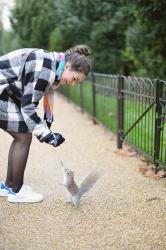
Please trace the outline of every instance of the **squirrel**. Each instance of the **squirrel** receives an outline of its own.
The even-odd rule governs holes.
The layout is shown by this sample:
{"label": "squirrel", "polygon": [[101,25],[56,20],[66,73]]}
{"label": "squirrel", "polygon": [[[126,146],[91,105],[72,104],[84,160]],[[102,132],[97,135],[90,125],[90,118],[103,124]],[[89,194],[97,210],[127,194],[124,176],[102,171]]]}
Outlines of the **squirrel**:
{"label": "squirrel", "polygon": [[62,184],[68,190],[69,194],[69,200],[65,202],[68,202],[73,203],[77,209],[80,205],[80,200],[82,196],[90,190],[97,181],[103,174],[103,170],[99,169],[93,169],[81,183],[79,186],[76,183],[74,179],[74,173],[72,170],[64,168],[62,161],[61,162],[61,166],[63,171],[64,179]]}

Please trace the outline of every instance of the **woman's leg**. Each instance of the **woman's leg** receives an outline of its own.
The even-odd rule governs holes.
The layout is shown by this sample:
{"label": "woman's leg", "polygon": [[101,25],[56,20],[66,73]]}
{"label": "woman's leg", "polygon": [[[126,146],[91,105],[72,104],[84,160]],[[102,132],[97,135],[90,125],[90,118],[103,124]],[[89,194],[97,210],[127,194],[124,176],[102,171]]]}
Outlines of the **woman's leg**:
{"label": "woman's leg", "polygon": [[13,140],[12,144],[11,144],[8,156],[8,167],[7,171],[6,184],[5,182],[6,186],[7,186],[12,188],[13,182],[13,178],[12,163],[12,156],[15,143],[15,140]]}
{"label": "woman's leg", "polygon": [[24,177],[24,173],[28,157],[30,145],[31,145],[32,138],[32,134],[28,133],[21,133],[11,132],[7,131],[13,138],[14,139],[12,143],[9,151],[8,164],[7,176],[5,184],[6,186],[11,187],[14,192],[18,192],[22,186],[23,184]]}

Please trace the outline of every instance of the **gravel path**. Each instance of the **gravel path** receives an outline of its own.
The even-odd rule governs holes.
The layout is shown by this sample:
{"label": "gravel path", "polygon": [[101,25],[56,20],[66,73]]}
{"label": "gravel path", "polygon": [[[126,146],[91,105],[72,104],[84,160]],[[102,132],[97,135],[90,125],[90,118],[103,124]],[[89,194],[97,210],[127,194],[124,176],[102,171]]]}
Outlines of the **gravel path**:
{"label": "gravel path", "polygon": [[[118,156],[115,152],[116,150],[116,137],[104,129],[99,125],[94,125],[87,114],[81,114],[78,108],[61,96],[56,93],[55,110],[55,123],[52,130],[62,133],[67,140],[60,148],[54,148],[46,144],[41,144],[34,138],[31,148],[29,160],[27,166],[25,177],[25,182],[32,186],[35,190],[44,194],[45,198],[42,203],[34,204],[12,204],[6,201],[6,198],[0,196],[0,250],[107,250],[166,250],[166,179],[155,180],[150,178],[145,177],[137,171],[140,161],[139,157]],[[104,176],[100,179],[92,190],[82,199],[80,208],[76,209],[63,201],[67,191],[58,184],[63,178],[58,165],[61,159],[64,163],[65,167],[70,168],[75,171],[77,183],[93,168],[102,167],[105,171]],[[4,180],[6,172],[7,156],[11,138],[1,130],[0,135],[0,181]]]}

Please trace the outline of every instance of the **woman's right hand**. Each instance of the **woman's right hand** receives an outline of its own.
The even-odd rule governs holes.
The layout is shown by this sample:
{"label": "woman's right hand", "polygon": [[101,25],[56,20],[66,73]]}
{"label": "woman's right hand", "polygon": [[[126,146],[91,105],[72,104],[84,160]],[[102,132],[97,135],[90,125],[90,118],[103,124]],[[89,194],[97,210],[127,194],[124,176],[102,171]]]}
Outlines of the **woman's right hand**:
{"label": "woman's right hand", "polygon": [[62,144],[65,140],[65,139],[61,134],[57,133],[52,133],[51,131],[51,133],[44,138],[43,138],[41,142],[45,142],[49,144],[54,146],[55,147],[56,147]]}

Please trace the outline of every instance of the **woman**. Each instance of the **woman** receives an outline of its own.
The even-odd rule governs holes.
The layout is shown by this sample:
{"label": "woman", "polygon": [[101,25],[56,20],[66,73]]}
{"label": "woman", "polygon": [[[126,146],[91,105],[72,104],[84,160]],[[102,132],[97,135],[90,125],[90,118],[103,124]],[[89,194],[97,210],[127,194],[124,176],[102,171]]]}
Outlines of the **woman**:
{"label": "woman", "polygon": [[[51,94],[49,94],[50,90],[64,84],[73,85],[77,82],[82,81],[85,79],[91,69],[90,50],[86,45],[77,45],[64,53],[50,52],[40,49],[22,49],[11,52],[1,57],[0,58],[0,127],[14,138],[9,151],[7,176],[5,183],[0,183],[0,196],[7,196],[9,202],[38,202],[43,200],[43,195],[36,193],[28,186],[23,185],[24,173],[27,161],[33,133],[40,142],[44,142],[56,147],[63,143],[65,140],[61,134],[52,132],[50,128],[53,118],[51,110]],[[39,102],[44,95],[44,109],[45,113],[44,117],[46,121],[40,118],[37,112],[37,107]]]}

